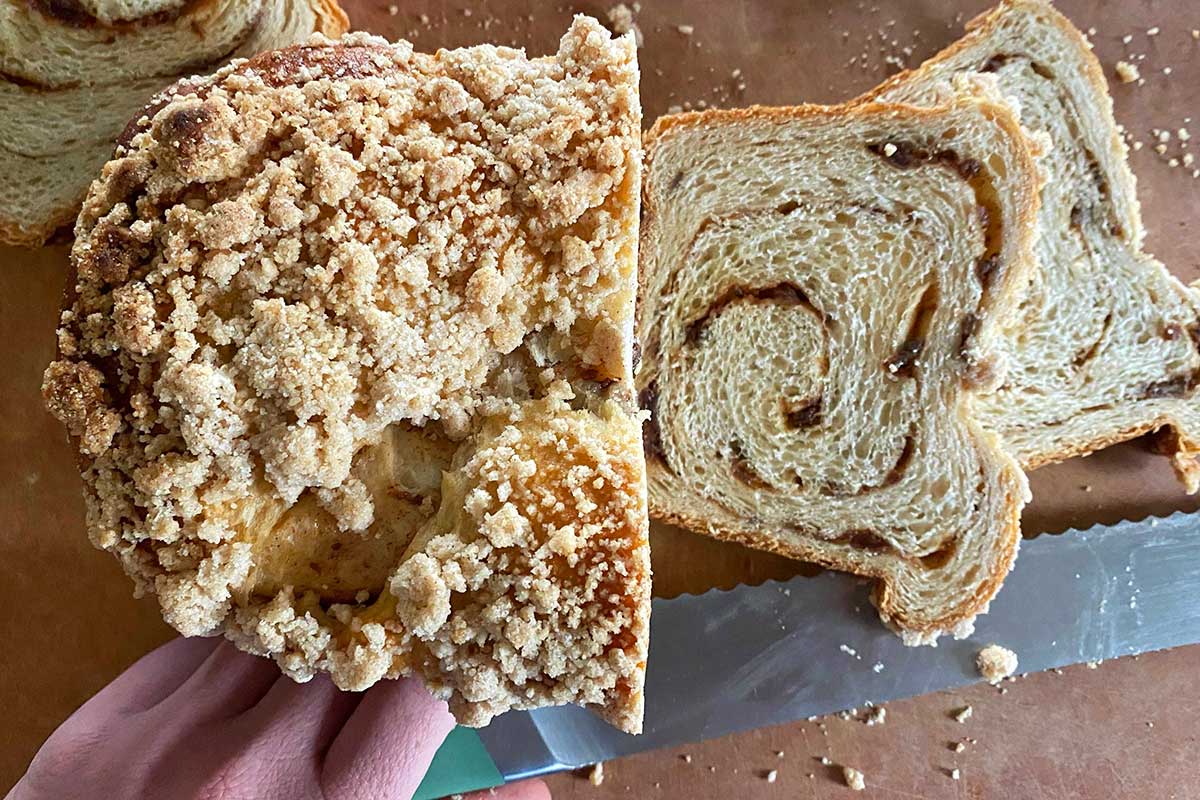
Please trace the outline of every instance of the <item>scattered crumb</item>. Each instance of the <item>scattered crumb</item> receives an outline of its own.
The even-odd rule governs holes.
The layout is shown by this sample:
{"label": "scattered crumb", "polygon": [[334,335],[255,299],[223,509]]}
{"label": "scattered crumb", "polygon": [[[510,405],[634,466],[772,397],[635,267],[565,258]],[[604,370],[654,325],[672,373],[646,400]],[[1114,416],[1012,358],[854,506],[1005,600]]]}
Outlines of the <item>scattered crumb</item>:
{"label": "scattered crumb", "polygon": [[388,6],[388,11],[389,15],[394,16],[398,15],[399,11],[399,7],[394,4]]}
{"label": "scattered crumb", "polygon": [[780,759],[783,759],[785,755],[784,751],[780,750],[775,753],[776,757]]}
{"label": "scattered crumb", "polygon": [[1162,73],[1165,75],[1169,76],[1172,72],[1172,68],[1168,66],[1162,69]]}
{"label": "scattered crumb", "polygon": [[955,767],[950,771],[950,775],[951,779],[956,781],[960,780],[961,772],[959,768]]}
{"label": "scattered crumb", "polygon": [[820,759],[821,765],[828,766],[832,764],[832,761],[826,756],[822,756]]}
{"label": "scattered crumb", "polygon": [[866,725],[871,726],[878,724],[884,724],[887,712],[885,708],[881,706],[878,706],[873,708],[866,718]]}
{"label": "scattered crumb", "polygon": [[978,652],[976,659],[976,665],[979,672],[989,684],[996,685],[1005,678],[1010,676],[1016,671],[1018,664],[1018,658],[1015,652],[999,645],[993,643],[988,645]]}
{"label": "scattered crumb", "polygon": [[[632,31],[634,35],[635,45],[640,48],[644,43],[643,34],[634,17],[635,11],[622,2],[609,9],[607,15],[611,29],[615,34],[623,35]],[[635,3],[635,8],[639,5]]]}
{"label": "scattered crumb", "polygon": [[863,791],[866,787],[864,774],[860,771],[850,766],[843,766],[842,770],[844,781],[849,788],[855,791]]}
{"label": "scattered crumb", "polygon": [[1146,725],[1149,729],[1154,727],[1154,723],[1152,721],[1148,721],[1147,720]]}
{"label": "scattered crumb", "polygon": [[680,757],[684,762],[689,764],[692,763],[692,756],[689,754],[684,754]]}
{"label": "scattered crumb", "polygon": [[1165,155],[1167,149],[1165,144],[1159,144],[1154,147],[1154,151],[1160,155]]}
{"label": "scattered crumb", "polygon": [[1117,78],[1123,83],[1131,83],[1140,79],[1140,72],[1136,66],[1126,61],[1122,60],[1117,62],[1115,66],[1115,73]]}
{"label": "scattered crumb", "polygon": [[1122,39],[1123,44],[1128,44],[1132,42],[1133,36],[1131,35],[1125,35]]}
{"label": "scattered crumb", "polygon": [[1194,160],[1194,155],[1191,153],[1185,153],[1182,157],[1182,163],[1185,167],[1189,167],[1193,164]]}
{"label": "scattered crumb", "polygon": [[594,786],[601,786],[604,780],[604,766],[603,762],[598,762],[592,766],[588,776],[590,783]]}
{"label": "scattered crumb", "polygon": [[685,36],[692,36],[694,32],[694,26],[685,24],[681,24],[676,26],[676,30],[681,34]]}
{"label": "scattered crumb", "polygon": [[765,780],[769,783],[775,783],[778,777],[778,770],[774,769],[765,772]]}
{"label": "scattered crumb", "polygon": [[897,152],[897,148],[895,144],[889,142],[885,144],[883,148],[883,152],[886,157],[891,157]]}
{"label": "scattered crumb", "polygon": [[1160,32],[1160,28],[1157,26],[1147,29],[1146,34],[1149,36],[1157,36]]}
{"label": "scattered crumb", "polygon": [[953,713],[953,717],[957,723],[964,723],[972,717],[973,713],[973,708],[970,704]]}
{"label": "scattered crumb", "polygon": [[957,753],[961,753],[965,751],[966,747],[966,743],[963,741],[959,741],[953,744],[952,749]]}

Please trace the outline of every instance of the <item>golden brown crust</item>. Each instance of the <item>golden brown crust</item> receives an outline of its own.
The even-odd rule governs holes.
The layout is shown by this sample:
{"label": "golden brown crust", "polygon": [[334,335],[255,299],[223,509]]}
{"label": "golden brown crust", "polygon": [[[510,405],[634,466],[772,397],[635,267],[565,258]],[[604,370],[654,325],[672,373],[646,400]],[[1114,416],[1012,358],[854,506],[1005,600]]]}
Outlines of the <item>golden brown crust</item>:
{"label": "golden brown crust", "polygon": [[339,38],[349,30],[350,26],[349,17],[335,0],[311,0],[317,20],[315,31],[334,39]]}
{"label": "golden brown crust", "polygon": [[988,604],[1000,589],[1016,558],[1021,536],[1020,520],[1024,499],[1024,487],[1014,486],[1009,489],[1004,505],[1006,513],[996,551],[998,555],[988,571],[988,576],[971,596],[962,598],[961,602],[942,616],[934,619],[913,620],[897,605],[890,581],[893,576],[880,565],[863,563],[852,546],[844,546],[845,555],[835,555],[829,546],[809,547],[794,545],[777,537],[751,530],[732,528],[679,511],[663,508],[650,501],[650,517],[656,520],[715,538],[839,571],[851,573],[878,580],[872,599],[880,613],[890,626],[902,632],[915,635],[922,641],[935,640],[937,636],[958,629],[986,611]]}

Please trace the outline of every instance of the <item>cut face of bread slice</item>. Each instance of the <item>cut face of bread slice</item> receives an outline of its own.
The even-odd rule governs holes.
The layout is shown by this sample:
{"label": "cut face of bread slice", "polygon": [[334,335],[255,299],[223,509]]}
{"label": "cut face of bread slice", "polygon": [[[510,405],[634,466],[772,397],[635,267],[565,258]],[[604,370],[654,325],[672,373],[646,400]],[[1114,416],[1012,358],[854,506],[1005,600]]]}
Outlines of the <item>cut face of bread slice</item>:
{"label": "cut face of bread slice", "polygon": [[220,0],[190,4],[177,0],[83,0],[79,2],[14,2],[0,4],[0,169],[9,178],[0,201],[0,242],[38,246],[57,230],[73,221],[88,187],[112,153],[114,141],[130,119],[159,91],[184,75],[212,71],[228,60],[303,41],[316,31],[336,38],[348,29],[348,19],[333,0]]}
{"label": "cut face of bread slice", "polygon": [[595,21],[579,17],[550,59],[488,46],[425,55],[363,35],[268,53],[167,93],[131,129],[84,204],[72,257],[75,277],[59,334],[60,356],[48,369],[43,392],[78,444],[92,539],[118,556],[142,590],[157,593],[167,621],[188,635],[221,631],[247,650],[272,656],[297,680],[327,669],[342,688],[363,689],[383,677],[420,674],[466,724],[479,725],[506,709],[572,702],[590,705],[625,731],[640,729],[650,590],[644,465],[632,371],[640,153],[638,76],[633,38],[612,39]]}
{"label": "cut face of bread slice", "polygon": [[1082,35],[1048,3],[1032,0],[1013,0],[972,22],[965,37],[912,72],[900,74],[869,94],[869,98],[933,105],[945,98],[956,74],[984,73],[994,77],[1002,93],[1018,107],[1023,126],[1050,141],[1049,153],[1039,163],[1046,176],[1039,215],[1038,268],[1006,338],[1009,368],[1005,383],[979,403],[979,416],[987,427],[998,432],[1027,469],[1082,454],[1162,428],[1161,442],[1173,456],[1176,469],[1191,493],[1200,488],[1200,397],[1200,301],[1197,293],[1170,275],[1163,265],[1142,251],[1143,227],[1125,147],[1117,131],[1103,73]]}
{"label": "cut face of bread slice", "polygon": [[645,430],[652,514],[693,530],[879,579],[876,602],[885,619],[916,643],[967,625],[996,592],[1016,553],[1019,515],[1027,489],[1020,468],[973,419],[976,388],[995,380],[994,344],[999,322],[1011,309],[1031,263],[1031,218],[1036,202],[1034,164],[1012,114],[1002,106],[965,99],[933,112],[894,106],[766,108],[681,115],[660,119],[647,138],[639,313],[643,360],[637,380],[643,404],[653,415]]}

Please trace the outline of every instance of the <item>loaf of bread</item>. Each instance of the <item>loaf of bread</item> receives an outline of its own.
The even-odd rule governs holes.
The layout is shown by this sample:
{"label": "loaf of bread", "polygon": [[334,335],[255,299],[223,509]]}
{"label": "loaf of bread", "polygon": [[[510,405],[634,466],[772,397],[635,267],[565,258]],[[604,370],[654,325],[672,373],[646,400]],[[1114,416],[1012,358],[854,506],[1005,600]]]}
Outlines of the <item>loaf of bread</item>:
{"label": "loaf of bread", "polygon": [[653,414],[644,429],[652,515],[698,532],[878,579],[875,600],[882,617],[914,644],[950,631],[962,635],[995,594],[1015,557],[1027,487],[1020,467],[974,419],[976,394],[997,381],[996,347],[1000,324],[1011,313],[1032,266],[1032,221],[1037,202],[1036,165],[1015,118],[1005,106],[964,95],[938,111],[894,106],[763,108],[683,114],[661,118],[647,135],[638,319],[643,361],[636,379],[643,407]]}
{"label": "loaf of bread", "polygon": [[645,470],[632,368],[641,149],[636,50],[631,36],[614,39],[594,20],[578,17],[551,58],[527,59],[522,51],[486,46],[419,55],[408,45],[359,35],[271,52],[169,91],[143,114],[89,192],[76,228],[72,282],[59,333],[59,358],[47,369],[43,394],[78,446],[92,540],[117,556],[142,591],[156,593],[167,621],[188,636],[222,632],[246,650],[274,657],[298,681],[326,669],[341,688],[360,690],[386,676],[421,675],[465,724],[480,725],[504,710],[572,702],[592,706],[624,731],[640,729],[650,593]]}
{"label": "loaf of bread", "polygon": [[111,156],[115,139],[151,96],[184,75],[213,71],[226,61],[305,40],[313,31],[336,37],[346,31],[349,21],[334,0],[218,0],[196,3],[179,0],[32,0],[0,3],[0,171],[5,177],[5,190],[0,193],[0,242],[36,246],[75,218],[88,185]]}
{"label": "loaf of bread", "polygon": [[999,433],[1026,469],[1075,456],[1153,431],[1160,431],[1158,443],[1173,456],[1175,469],[1191,493],[1200,488],[1200,395],[1200,293],[1171,276],[1164,266],[1142,250],[1143,227],[1125,146],[1117,130],[1102,68],[1081,33],[1047,2],[1040,0],[1009,0],[969,24],[966,36],[912,72],[900,73],[865,98],[935,105],[951,92],[955,75],[987,74],[1019,111],[1023,126],[1051,143],[1041,164],[1046,176],[1039,215],[1038,267],[1006,338],[1008,373],[1002,387],[978,403],[984,426]]}

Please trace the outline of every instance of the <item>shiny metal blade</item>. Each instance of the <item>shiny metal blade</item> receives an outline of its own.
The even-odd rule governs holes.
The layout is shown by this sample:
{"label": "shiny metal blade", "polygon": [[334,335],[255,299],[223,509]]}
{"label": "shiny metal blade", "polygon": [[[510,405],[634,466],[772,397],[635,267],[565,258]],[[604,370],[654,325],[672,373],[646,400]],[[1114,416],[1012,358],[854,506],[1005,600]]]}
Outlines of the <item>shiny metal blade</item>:
{"label": "shiny metal blade", "polygon": [[1200,642],[1200,516],[1179,513],[1164,519],[1153,518],[1040,537],[1024,543],[1013,573],[970,639],[957,641],[944,637],[938,647],[908,648],[882,626],[868,600],[868,584],[834,573],[653,601],[645,734],[625,736],[580,708],[566,707],[503,715],[479,733],[501,773],[509,780],[572,768],[646,750],[677,745],[849,708],[961,686],[980,680],[973,661],[981,646],[995,641],[1018,652],[1022,673]]}

